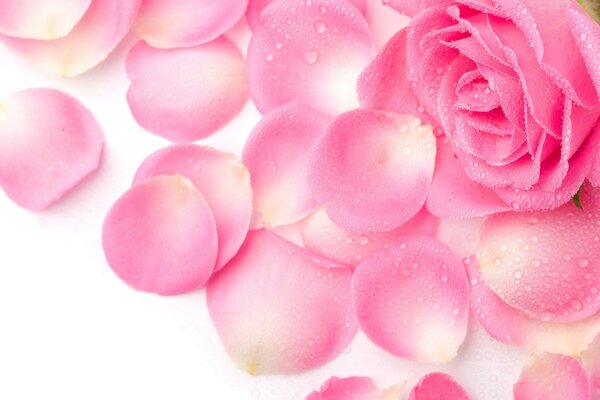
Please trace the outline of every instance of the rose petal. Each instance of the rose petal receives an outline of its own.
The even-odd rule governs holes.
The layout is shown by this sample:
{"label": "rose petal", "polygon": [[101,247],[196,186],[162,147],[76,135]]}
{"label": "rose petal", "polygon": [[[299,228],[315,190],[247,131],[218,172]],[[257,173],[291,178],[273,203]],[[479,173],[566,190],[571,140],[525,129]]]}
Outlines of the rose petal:
{"label": "rose petal", "polygon": [[50,89],[31,89],[10,94],[5,100],[0,100],[0,186],[12,200],[22,207],[31,210],[42,210],[58,200],[99,166],[104,142],[102,130],[90,112],[76,99],[59,91]]}
{"label": "rose petal", "polygon": [[575,3],[571,3],[567,12],[567,19],[569,27],[574,37],[576,43],[579,48],[588,71],[594,83],[598,97],[600,97],[600,27]]}
{"label": "rose petal", "polygon": [[135,24],[136,34],[154,47],[161,48],[169,48],[194,46],[208,42],[216,38],[234,26],[244,14],[249,0],[144,0]]}
{"label": "rose petal", "polygon": [[342,378],[332,377],[323,384],[318,391],[314,391],[307,396],[305,400],[379,400],[379,391],[371,379],[367,377],[354,377]]}
{"label": "rose petal", "polygon": [[108,213],[103,226],[102,238],[105,255],[109,265],[122,280],[135,289],[164,295],[173,295],[187,292],[204,285],[214,270],[217,252],[217,233],[213,216],[204,198],[190,180],[181,175],[167,176],[163,175],[149,179],[133,187],[117,200]]}
{"label": "rose petal", "polygon": [[353,296],[359,324],[368,337],[375,343],[392,354],[419,362],[446,363],[456,356],[459,347],[466,337],[469,305],[469,286],[463,266],[445,245],[432,238],[412,236],[398,241],[364,261],[356,268],[353,278]]}
{"label": "rose petal", "polygon": [[600,332],[600,313],[584,320],[572,323],[561,323],[545,322],[529,318],[517,310],[504,303],[481,279],[476,261],[472,259],[465,259],[471,283],[471,305],[472,313],[490,336],[503,343],[524,348],[535,353],[551,352],[573,356],[579,356]]}
{"label": "rose petal", "polygon": [[131,84],[127,94],[129,106],[137,122],[145,129],[174,142],[186,142],[193,141],[209,136],[225,125],[240,112],[247,100],[247,88],[245,79],[243,57],[238,48],[228,38],[222,37],[214,41],[199,46],[176,49],[154,49],[141,40],[132,48],[127,58],[127,74]]}
{"label": "rose petal", "polygon": [[424,9],[434,6],[439,6],[443,8],[449,4],[451,4],[451,0],[384,0],[385,4],[393,8],[399,12],[407,15],[412,17]]}
{"label": "rose petal", "polygon": [[443,373],[430,373],[422,378],[412,390],[408,400],[469,400],[469,397],[460,385],[448,375]]}
{"label": "rose petal", "polygon": [[92,2],[82,18],[68,35],[56,40],[44,41],[16,38],[0,35],[0,39],[13,51],[42,70],[58,76],[67,77],[78,75],[90,69],[100,63],[108,56],[127,33],[132,25],[142,0],[97,0]]}
{"label": "rose petal", "polygon": [[324,205],[329,217],[340,226],[357,231],[385,231],[394,229],[415,216],[424,204],[432,177],[435,160],[435,138],[430,126],[421,126],[418,118],[382,111],[359,109],[338,116],[317,143],[309,167],[309,179],[313,195],[318,202]]}
{"label": "rose petal", "polygon": [[590,377],[592,389],[595,394],[600,393],[600,334],[590,345],[582,355],[582,361],[584,366]]}
{"label": "rose petal", "polygon": [[323,209],[317,211],[299,223],[303,244],[306,249],[316,254],[344,265],[354,267],[374,253],[405,235],[420,233],[431,236],[435,236],[438,224],[437,219],[423,209],[413,218],[395,230],[384,232],[358,233],[347,230],[337,225],[329,218]]}
{"label": "rose petal", "polygon": [[90,5],[91,0],[60,0],[50,2],[46,0],[23,0],[21,1],[4,1],[0,3],[0,33],[10,36],[29,39],[52,40],[62,37],[68,34],[82,17]]}
{"label": "rose petal", "polygon": [[568,356],[546,353],[539,356],[534,356],[530,362],[524,368],[518,382],[514,385],[513,390],[514,400],[537,400],[541,399],[550,400],[591,400],[590,384],[588,378],[579,361],[574,358]]}
{"label": "rose petal", "polygon": [[290,224],[302,219],[316,208],[317,204],[311,195],[307,178],[308,157],[317,139],[326,129],[332,118],[299,103],[292,103],[278,108],[266,115],[253,131],[245,145],[242,157],[250,172],[254,191],[254,216],[252,226],[256,228],[264,226],[276,226]]}
{"label": "rose petal", "polygon": [[357,76],[371,58],[372,50],[371,36],[364,16],[347,0],[317,0],[309,2],[302,0],[281,0],[271,3],[263,12],[260,25],[255,27],[248,50],[247,65],[250,93],[260,112],[265,113],[281,105],[298,100],[318,110],[335,114],[359,105],[355,89]]}
{"label": "rose petal", "polygon": [[600,193],[595,188],[582,191],[583,211],[570,203],[554,211],[523,213],[505,213],[489,217],[481,231],[483,239],[478,249],[477,256],[483,280],[506,303],[532,317],[546,321],[571,322],[589,317],[600,311],[600,297],[597,293],[600,286],[600,270],[599,245],[595,238],[600,237],[600,226],[595,221],[600,218]]}
{"label": "rose petal", "polygon": [[265,230],[250,231],[243,246],[234,259],[209,282],[207,289],[207,301],[209,312],[227,352],[237,365],[251,374],[300,372],[322,365],[340,354],[347,346],[357,330],[351,300],[351,271],[318,258],[289,242]]}
{"label": "rose petal", "polygon": [[216,266],[216,270],[222,268],[237,252],[245,239],[249,226],[252,213],[252,192],[249,173],[246,168],[236,156],[218,151],[209,147],[190,144],[170,146],[154,153],[147,158],[138,169],[133,184],[138,184],[153,176],[180,174],[190,179],[196,187],[203,195],[212,212],[216,225],[219,246]]}

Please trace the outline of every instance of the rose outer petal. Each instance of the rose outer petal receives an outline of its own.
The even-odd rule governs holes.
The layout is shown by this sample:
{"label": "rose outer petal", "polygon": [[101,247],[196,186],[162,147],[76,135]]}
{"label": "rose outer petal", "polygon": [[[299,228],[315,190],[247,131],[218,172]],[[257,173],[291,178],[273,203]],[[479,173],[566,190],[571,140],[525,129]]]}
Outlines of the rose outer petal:
{"label": "rose outer petal", "polygon": [[200,146],[192,144],[183,144],[170,146],[154,153],[145,159],[137,171],[132,185],[136,185],[151,177],[162,175],[173,175],[180,174],[188,178],[203,195],[214,216],[217,230],[219,247],[216,265],[216,270],[222,268],[237,252],[245,239],[249,226],[252,213],[252,193],[249,172],[237,157],[231,154],[224,153],[206,146]]}
{"label": "rose outer petal", "polygon": [[190,142],[209,136],[230,121],[240,112],[247,100],[248,95],[245,78],[243,57],[238,48],[228,38],[222,37],[214,41],[199,46],[175,49],[154,49],[141,40],[131,49],[127,58],[127,74],[131,84],[127,94],[127,100],[132,113],[138,123],[145,129],[174,142]]}
{"label": "rose outer petal", "polygon": [[53,1],[41,0],[22,0],[18,1],[1,1],[0,6],[0,33],[6,35],[20,38],[44,40],[53,40],[67,35],[84,15],[92,0],[57,0]]}
{"label": "rose outer petal", "polygon": [[420,120],[414,117],[381,111],[357,109],[338,116],[319,139],[312,154],[309,169],[309,180],[314,198],[325,207],[328,215],[336,224],[351,230],[362,232],[392,230],[415,216],[424,204],[432,177],[435,161],[435,139],[431,127],[420,125]]}
{"label": "rose outer petal", "polygon": [[466,336],[469,307],[469,287],[465,271],[461,263],[444,244],[434,239],[423,236],[408,236],[390,245],[361,263],[355,270],[353,278],[353,297],[360,327],[373,342],[392,354],[419,362],[446,363],[455,357],[459,347]]}
{"label": "rose outer petal", "polygon": [[46,209],[99,167],[104,142],[102,130],[93,116],[78,100],[57,90],[37,88],[13,93],[7,96],[5,100],[0,100],[0,186],[12,200],[22,207],[34,211]]}
{"label": "rose outer petal", "polygon": [[227,352],[237,366],[251,374],[300,372],[322,365],[339,355],[347,346],[357,330],[351,299],[351,271],[339,265],[322,260],[289,242],[265,230],[250,231],[244,244],[234,259],[211,280],[207,287],[207,302],[210,315]]}
{"label": "rose outer petal", "polygon": [[580,50],[589,73],[594,83],[598,97],[600,97],[600,26],[583,11],[579,5],[571,3],[567,12],[567,21],[576,43]]}
{"label": "rose outer petal", "polygon": [[108,213],[104,222],[102,234],[103,247],[108,264],[123,281],[135,289],[165,295],[172,295],[184,293],[202,286],[207,282],[214,269],[217,253],[217,232],[213,216],[204,198],[191,181],[181,175],[162,175],[145,181],[133,187],[117,200]]}
{"label": "rose outer petal", "polygon": [[408,400],[469,400],[469,397],[461,386],[448,375],[443,373],[430,373],[422,378],[414,387],[411,392]]}

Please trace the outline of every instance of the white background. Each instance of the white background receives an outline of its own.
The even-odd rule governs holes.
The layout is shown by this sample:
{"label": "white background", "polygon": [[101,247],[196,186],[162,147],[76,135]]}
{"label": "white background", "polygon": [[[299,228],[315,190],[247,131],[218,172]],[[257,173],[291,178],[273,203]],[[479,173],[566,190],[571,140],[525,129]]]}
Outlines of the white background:
{"label": "white background", "polygon": [[[527,353],[491,341],[474,323],[457,359],[445,367],[420,365],[390,356],[372,345],[361,332],[342,356],[321,368],[301,375],[253,377],[235,368],[226,355],[212,326],[206,309],[203,291],[169,298],[136,292],[119,281],[105,262],[100,241],[101,225],[108,208],[129,186],[137,167],[146,156],[169,143],[139,128],[131,116],[125,98],[127,83],[124,70],[124,58],[134,39],[129,36],[108,60],[82,77],[66,80],[44,76],[0,46],[0,94],[31,87],[55,87],[75,96],[91,109],[105,131],[106,146],[101,169],[60,202],[43,213],[31,213],[16,207],[0,190],[0,399],[146,399],[227,399],[300,400],[331,376],[367,375],[383,386],[406,381],[409,389],[425,372],[438,370],[450,373],[468,390],[474,400],[512,399],[512,385],[518,378]],[[239,154],[245,139],[260,117],[250,101],[238,118],[203,143]]]}

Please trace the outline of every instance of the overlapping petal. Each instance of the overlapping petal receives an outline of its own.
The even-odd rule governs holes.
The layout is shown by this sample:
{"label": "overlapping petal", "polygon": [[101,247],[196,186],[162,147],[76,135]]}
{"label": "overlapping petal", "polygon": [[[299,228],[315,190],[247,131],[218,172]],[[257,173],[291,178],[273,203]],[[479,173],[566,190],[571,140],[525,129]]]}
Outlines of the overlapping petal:
{"label": "overlapping petal", "polygon": [[188,178],[202,194],[211,210],[216,224],[219,248],[216,269],[220,269],[236,254],[243,242],[248,230],[252,213],[252,192],[249,173],[246,168],[236,156],[222,152],[206,146],[200,146],[192,144],[182,144],[171,146],[158,151],[149,156],[138,169],[134,181],[134,185],[138,184],[153,176],[179,174]]}
{"label": "overlapping petal", "polygon": [[144,0],[135,24],[136,34],[154,47],[161,48],[169,48],[194,46],[208,42],[218,37],[236,24],[244,14],[249,0]]}
{"label": "overlapping petal", "polygon": [[314,198],[325,207],[328,215],[338,225],[354,231],[386,231],[394,229],[415,216],[424,204],[432,177],[435,162],[436,144],[431,127],[420,125],[420,120],[414,117],[383,111],[357,109],[338,116],[319,139],[314,150],[309,168],[309,179]]}
{"label": "overlapping petal", "polygon": [[76,26],[64,37],[54,40],[47,41],[30,39],[24,39],[0,35],[0,40],[13,51],[30,62],[39,69],[58,76],[67,77],[78,75],[90,69],[100,63],[110,54],[131,28],[142,0],[94,0]]}
{"label": "overlapping petal", "polygon": [[296,102],[279,107],[267,114],[252,132],[244,147],[243,159],[250,172],[254,191],[254,210],[253,227],[276,226],[294,223],[307,215],[318,206],[310,191],[307,176],[309,156],[319,136],[326,130],[331,118],[327,115]]}
{"label": "overlapping petal", "polygon": [[9,94],[4,100],[0,100],[0,186],[12,200],[22,207],[36,211],[44,209],[59,199],[99,166],[104,142],[102,130],[93,116],[77,99],[56,90],[39,88],[26,90]]}
{"label": "overlapping petal", "polygon": [[445,245],[434,239],[423,236],[411,236],[397,241],[364,261],[356,268],[353,278],[353,296],[360,327],[372,341],[394,355],[421,362],[446,363],[455,357],[459,347],[465,338],[469,311],[469,286],[466,274],[461,263]]}
{"label": "overlapping petal", "polygon": [[147,130],[174,142],[187,142],[197,140],[211,135],[237,115],[247,100],[248,95],[242,55],[238,48],[227,38],[222,37],[209,43],[193,47],[174,49],[156,49],[141,41],[132,48],[127,59],[127,74],[131,84],[127,94],[127,99],[133,115],[138,123]]}
{"label": "overlapping petal", "polygon": [[594,83],[598,97],[600,97],[600,26],[592,19],[575,3],[570,3],[567,13],[567,19],[569,27],[573,35],[576,44],[581,52],[589,74]]}
{"label": "overlapping petal", "polygon": [[124,282],[138,290],[165,295],[173,295],[187,292],[202,286],[207,282],[214,270],[217,254],[218,239],[214,218],[204,198],[191,181],[181,175],[161,175],[147,180],[133,187],[117,200],[108,213],[103,225],[102,240],[106,259],[113,270]]}
{"label": "overlapping petal", "polygon": [[226,350],[238,367],[252,374],[298,372],[319,366],[337,356],[345,349],[357,330],[351,299],[351,271],[337,264],[331,263],[312,255],[299,247],[265,230],[256,230],[250,232],[244,244],[234,259],[211,280],[207,287],[207,304],[212,319]]}
{"label": "overlapping petal", "polygon": [[330,113],[336,113],[356,107],[359,103],[356,91],[356,80],[361,71],[371,58],[372,50],[371,35],[365,18],[356,7],[347,0],[277,0],[264,9],[260,23],[254,29],[247,55],[247,66],[250,94],[260,112],[265,113],[281,105],[298,100],[318,110]]}
{"label": "overlapping petal", "polygon": [[430,373],[422,378],[412,390],[408,400],[469,400],[469,397],[461,386],[448,375],[443,373]]}

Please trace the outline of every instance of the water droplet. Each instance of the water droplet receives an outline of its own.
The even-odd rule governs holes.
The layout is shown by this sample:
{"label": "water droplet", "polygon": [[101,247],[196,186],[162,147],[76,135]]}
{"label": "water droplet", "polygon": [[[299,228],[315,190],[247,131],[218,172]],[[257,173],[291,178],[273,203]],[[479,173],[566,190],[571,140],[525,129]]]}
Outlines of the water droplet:
{"label": "water droplet", "polygon": [[269,53],[265,55],[265,59],[268,63],[269,62],[273,60],[273,55]]}
{"label": "water droplet", "polygon": [[317,33],[324,33],[327,29],[327,25],[321,21],[318,21],[314,23],[314,28]]}
{"label": "water droplet", "polygon": [[586,268],[589,264],[589,260],[582,258],[577,261],[578,266],[582,268]]}
{"label": "water droplet", "polygon": [[304,56],[305,62],[310,65],[314,64],[317,62],[318,58],[318,53],[315,51],[307,51]]}

